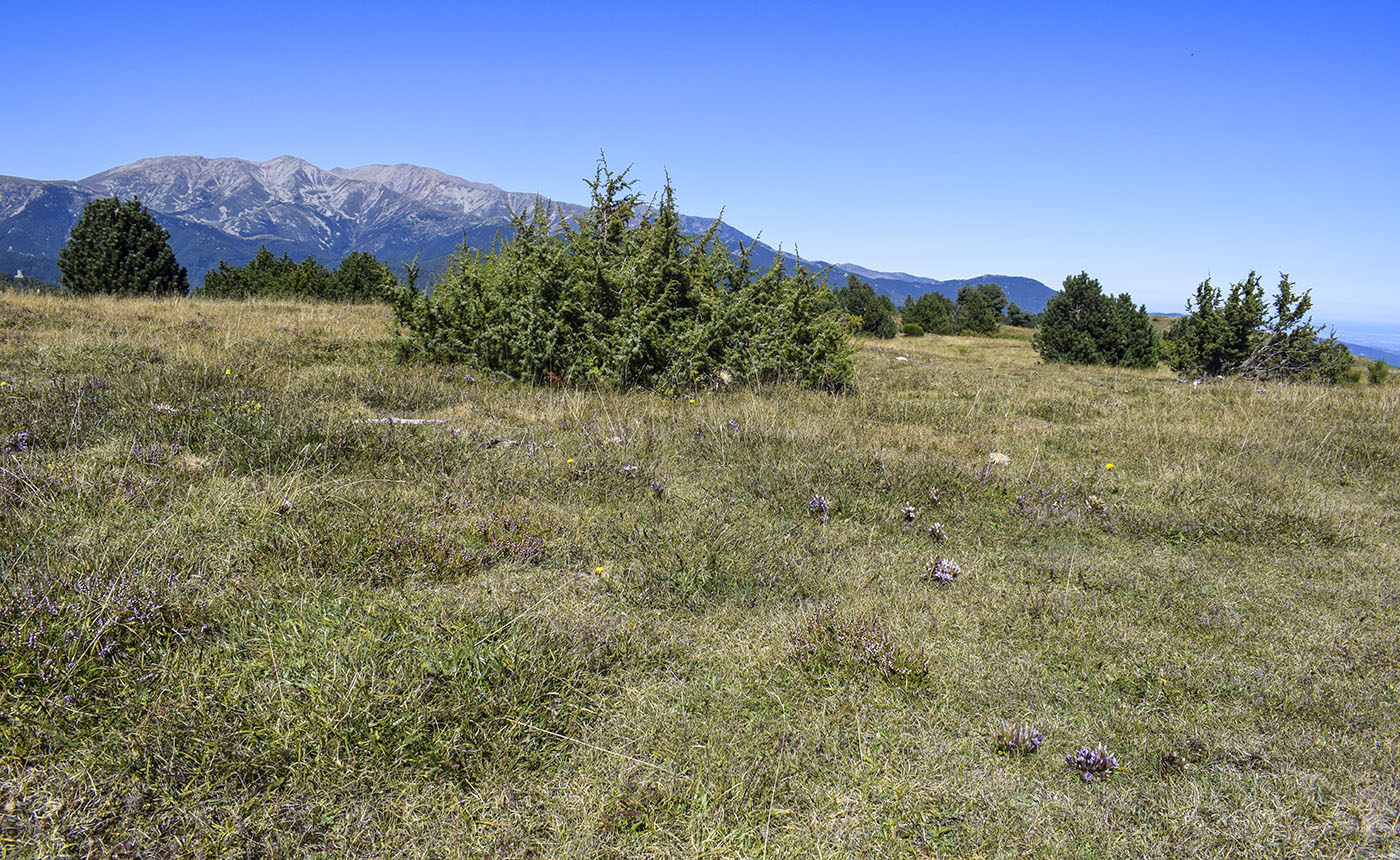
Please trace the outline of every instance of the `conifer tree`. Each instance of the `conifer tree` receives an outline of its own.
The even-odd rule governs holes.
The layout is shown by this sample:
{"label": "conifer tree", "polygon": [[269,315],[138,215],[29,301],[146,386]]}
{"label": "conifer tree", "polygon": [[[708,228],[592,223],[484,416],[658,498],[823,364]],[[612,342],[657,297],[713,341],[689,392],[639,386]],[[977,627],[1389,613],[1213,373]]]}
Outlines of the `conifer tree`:
{"label": "conifer tree", "polygon": [[945,335],[954,334],[957,329],[955,317],[956,308],[951,299],[933,290],[915,299],[911,297],[907,299],[902,310],[902,318],[905,323],[912,323],[921,326],[925,333]]}
{"label": "conifer tree", "polygon": [[1044,360],[1075,364],[1099,364],[1146,368],[1155,367],[1158,361],[1158,339],[1144,306],[1135,306],[1130,295],[1124,292],[1115,299],[1104,295],[1098,281],[1083,273],[1065,278],[1060,292],[1049,300],[1032,343]]}
{"label": "conifer tree", "polygon": [[364,251],[353,251],[343,259],[334,273],[333,297],[340,301],[371,302],[383,300],[395,279],[389,268],[372,254]]}
{"label": "conifer tree", "polygon": [[186,270],[179,265],[169,244],[169,233],[156,222],[148,210],[135,198],[124,202],[114,196],[90,201],[69,234],[67,243],[60,253],[58,263],[63,285],[73,293],[158,296],[185,295],[189,287]]}
{"label": "conifer tree", "polygon": [[963,286],[958,290],[956,320],[960,330],[966,333],[985,336],[994,334],[998,331],[999,310],[994,304],[998,294],[1004,302],[1004,295],[996,285],[988,285],[995,288],[994,294],[979,287]]}
{"label": "conifer tree", "polygon": [[1207,280],[1198,286],[1194,298],[1187,303],[1187,315],[1176,322],[1165,336],[1163,349],[1167,362],[1178,372],[1203,375],[1249,375],[1258,377],[1337,382],[1344,378],[1353,360],[1348,349],[1333,336],[1323,339],[1308,314],[1311,308],[1310,292],[1296,293],[1287,274],[1283,274],[1270,312],[1258,274],[1251,271],[1245,280],[1233,284],[1227,298]]}
{"label": "conifer tree", "polygon": [[859,330],[863,333],[886,339],[895,337],[897,329],[891,316],[893,308],[876,293],[871,285],[865,282],[853,273],[848,273],[846,285],[836,291],[836,297],[839,304],[851,315],[860,319]]}

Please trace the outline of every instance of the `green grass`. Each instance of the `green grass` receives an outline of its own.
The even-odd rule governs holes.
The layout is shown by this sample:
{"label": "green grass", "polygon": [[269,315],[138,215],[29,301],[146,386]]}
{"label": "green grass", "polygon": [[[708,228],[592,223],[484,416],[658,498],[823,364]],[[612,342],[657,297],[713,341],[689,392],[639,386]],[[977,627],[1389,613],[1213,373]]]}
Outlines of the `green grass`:
{"label": "green grass", "polygon": [[[1400,706],[1399,388],[1177,382],[1170,373],[1042,366],[1024,338],[913,338],[863,344],[856,391],[840,396],[788,388],[709,390],[682,397],[533,388],[463,367],[399,366],[381,306],[77,299],[10,294],[0,303],[0,856],[961,857],[1389,856],[1400,850]],[[992,732],[1002,719],[1028,720],[1046,734],[1037,756],[996,756]],[[1109,780],[1085,784],[1063,754],[1102,742],[1127,766]],[[942,586],[922,577],[935,555],[957,559],[962,576]],[[390,415],[445,420],[414,426],[363,422]],[[807,515],[814,493],[831,501],[829,523]],[[938,520],[949,537],[935,545],[926,529]]]}

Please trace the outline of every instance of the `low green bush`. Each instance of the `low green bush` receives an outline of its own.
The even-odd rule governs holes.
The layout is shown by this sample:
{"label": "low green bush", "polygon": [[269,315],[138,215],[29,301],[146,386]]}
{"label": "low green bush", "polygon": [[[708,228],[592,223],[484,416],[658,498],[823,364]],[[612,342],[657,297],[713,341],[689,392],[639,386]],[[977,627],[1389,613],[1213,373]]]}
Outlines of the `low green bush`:
{"label": "low green bush", "polygon": [[904,335],[912,337],[922,337],[925,333],[923,327],[916,323],[906,323],[902,328]]}

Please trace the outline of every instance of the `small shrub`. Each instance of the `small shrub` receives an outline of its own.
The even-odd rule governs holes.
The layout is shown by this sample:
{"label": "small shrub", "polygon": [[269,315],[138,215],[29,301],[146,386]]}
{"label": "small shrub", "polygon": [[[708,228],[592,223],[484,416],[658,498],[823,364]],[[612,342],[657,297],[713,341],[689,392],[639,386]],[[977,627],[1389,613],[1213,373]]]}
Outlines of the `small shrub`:
{"label": "small shrub", "polygon": [[925,333],[923,327],[916,323],[906,323],[903,327],[903,335],[911,337],[922,337]]}
{"label": "small shrub", "polygon": [[1389,374],[1390,368],[1385,360],[1376,360],[1367,369],[1367,373],[1368,381],[1372,384],[1383,384],[1386,380]]}

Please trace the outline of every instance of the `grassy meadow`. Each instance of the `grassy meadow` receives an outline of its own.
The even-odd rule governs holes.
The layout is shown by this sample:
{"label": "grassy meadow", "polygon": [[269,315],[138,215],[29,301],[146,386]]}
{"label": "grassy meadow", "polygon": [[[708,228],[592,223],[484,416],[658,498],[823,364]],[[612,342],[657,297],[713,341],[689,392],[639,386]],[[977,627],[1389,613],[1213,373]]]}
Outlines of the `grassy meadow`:
{"label": "grassy meadow", "polygon": [[[862,344],[856,390],[840,396],[793,388],[706,390],[679,397],[533,387],[462,367],[399,365],[385,307],[257,302],[110,300],[10,294],[0,300],[0,857],[1386,857],[1400,854],[1400,384],[1320,387],[1226,380],[1182,385],[1170,373],[1040,365],[1025,336],[904,338]],[[1036,755],[998,755],[991,736],[1002,719],[1030,721],[1045,737]],[[1110,778],[1085,781],[1064,755],[1102,742],[1124,767]],[[955,560],[962,573],[949,583],[926,575],[936,556]],[[809,511],[816,494],[830,505],[825,523]],[[436,423],[373,423],[390,416]]]}

